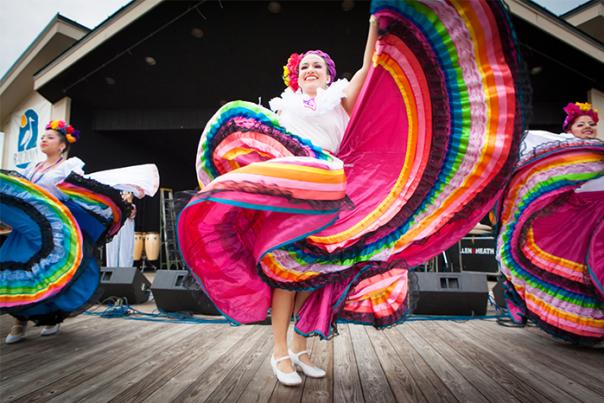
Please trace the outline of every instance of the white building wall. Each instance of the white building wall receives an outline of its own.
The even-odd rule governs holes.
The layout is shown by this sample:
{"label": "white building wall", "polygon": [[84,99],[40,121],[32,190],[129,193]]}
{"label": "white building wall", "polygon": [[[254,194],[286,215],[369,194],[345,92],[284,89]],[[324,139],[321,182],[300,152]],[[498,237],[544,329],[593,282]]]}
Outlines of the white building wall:
{"label": "white building wall", "polygon": [[591,89],[588,94],[588,99],[594,108],[598,110],[599,117],[600,121],[598,123],[598,138],[604,141],[604,124],[602,121],[604,118],[604,92],[599,91],[596,89]]}
{"label": "white building wall", "polygon": [[2,159],[2,169],[24,168],[30,163],[44,160],[45,156],[39,149],[39,142],[45,126],[52,119],[69,120],[71,104],[70,98],[64,98],[53,105],[35,91],[18,106],[2,125],[1,130],[4,134],[4,138],[0,137],[1,144],[0,151]]}

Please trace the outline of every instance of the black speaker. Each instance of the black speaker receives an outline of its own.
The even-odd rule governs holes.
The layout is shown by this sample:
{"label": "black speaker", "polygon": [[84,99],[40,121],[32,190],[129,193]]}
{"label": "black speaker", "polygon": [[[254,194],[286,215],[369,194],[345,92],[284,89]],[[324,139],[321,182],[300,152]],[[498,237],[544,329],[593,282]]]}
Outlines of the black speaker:
{"label": "black speaker", "polygon": [[418,282],[419,294],[415,304],[414,314],[433,315],[485,315],[487,310],[488,290],[486,275],[477,273],[448,273],[426,272],[416,272]]}
{"label": "black speaker", "polygon": [[157,270],[151,289],[157,306],[161,310],[168,312],[185,312],[209,315],[220,315],[213,303],[201,289],[191,274],[188,270]]}
{"label": "black speaker", "polygon": [[137,269],[133,267],[101,267],[100,289],[102,289],[102,295],[100,298],[100,303],[111,297],[117,297],[127,299],[128,304],[138,304],[146,302],[149,299],[150,293],[149,289],[151,284],[143,274]]}

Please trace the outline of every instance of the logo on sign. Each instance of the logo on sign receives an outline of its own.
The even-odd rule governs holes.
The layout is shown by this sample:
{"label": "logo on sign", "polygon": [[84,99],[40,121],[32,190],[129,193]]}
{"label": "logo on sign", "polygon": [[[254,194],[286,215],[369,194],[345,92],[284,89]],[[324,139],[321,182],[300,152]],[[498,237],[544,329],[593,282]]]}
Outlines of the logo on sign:
{"label": "logo on sign", "polygon": [[464,247],[465,248],[461,248],[460,254],[482,255],[494,255],[495,253],[495,249],[493,248],[472,248]]}
{"label": "logo on sign", "polygon": [[19,168],[26,168],[28,164],[34,160],[37,154],[38,126],[38,114],[32,109],[28,109],[22,114],[20,121],[18,140],[17,148],[17,152],[15,155],[15,165]]}

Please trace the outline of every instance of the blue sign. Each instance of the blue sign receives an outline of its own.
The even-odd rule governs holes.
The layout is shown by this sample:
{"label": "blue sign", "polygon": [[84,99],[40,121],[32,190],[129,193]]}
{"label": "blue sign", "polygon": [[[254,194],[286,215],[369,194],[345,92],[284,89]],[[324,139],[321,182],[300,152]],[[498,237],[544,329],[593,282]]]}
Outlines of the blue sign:
{"label": "blue sign", "polygon": [[38,129],[38,114],[32,109],[27,109],[21,117],[18,137],[17,152],[15,155],[15,166],[22,169],[27,167],[35,158],[37,153]]}

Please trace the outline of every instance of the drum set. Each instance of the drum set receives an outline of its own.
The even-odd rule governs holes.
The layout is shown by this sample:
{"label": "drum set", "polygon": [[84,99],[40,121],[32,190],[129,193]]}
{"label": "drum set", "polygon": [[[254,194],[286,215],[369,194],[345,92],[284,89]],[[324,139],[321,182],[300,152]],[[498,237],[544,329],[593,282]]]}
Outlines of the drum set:
{"label": "drum set", "polygon": [[133,251],[134,265],[141,269],[150,268],[157,269],[159,266],[160,240],[159,232],[135,232],[134,237],[134,246]]}

